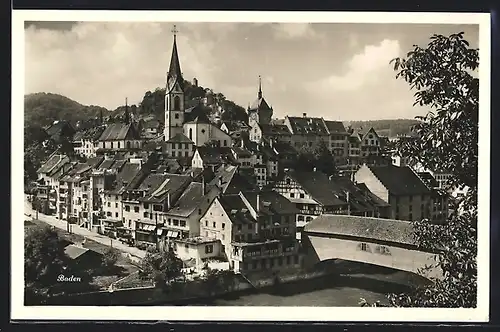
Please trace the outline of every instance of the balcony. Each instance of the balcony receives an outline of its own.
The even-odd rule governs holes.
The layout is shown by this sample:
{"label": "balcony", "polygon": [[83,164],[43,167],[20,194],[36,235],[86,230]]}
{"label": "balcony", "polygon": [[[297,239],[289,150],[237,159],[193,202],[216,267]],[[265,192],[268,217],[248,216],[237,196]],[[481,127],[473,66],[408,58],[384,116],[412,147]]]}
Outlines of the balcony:
{"label": "balcony", "polygon": [[292,241],[288,241],[284,242],[277,240],[272,240],[267,242],[251,243],[234,243],[233,245],[237,251],[233,251],[232,258],[240,261],[247,260],[258,259],[262,259],[272,257],[284,256],[296,254],[298,251],[298,245],[294,238]]}
{"label": "balcony", "polygon": [[319,216],[321,213],[321,211],[319,210],[303,209],[299,209],[299,212],[300,214],[311,215]]}

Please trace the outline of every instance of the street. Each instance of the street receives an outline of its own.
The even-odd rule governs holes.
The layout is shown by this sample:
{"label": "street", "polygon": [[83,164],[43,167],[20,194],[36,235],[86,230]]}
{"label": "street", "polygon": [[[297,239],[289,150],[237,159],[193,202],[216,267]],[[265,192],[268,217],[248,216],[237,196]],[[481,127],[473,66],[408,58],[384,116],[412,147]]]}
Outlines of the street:
{"label": "street", "polygon": [[[107,246],[111,246],[116,249],[126,253],[128,253],[132,256],[131,259],[137,261],[144,257],[146,252],[135,247],[131,247],[122,243],[116,239],[112,239],[103,235],[96,233],[80,227],[76,225],[72,225],[72,233],[78,234],[83,236],[89,239]],[[54,216],[49,216],[38,212],[38,220],[55,227],[63,230],[67,230],[67,223],[68,222],[56,219]],[[27,196],[25,196],[24,205],[24,215],[31,215],[31,218],[35,218],[36,212],[32,210],[31,203],[27,200]]]}

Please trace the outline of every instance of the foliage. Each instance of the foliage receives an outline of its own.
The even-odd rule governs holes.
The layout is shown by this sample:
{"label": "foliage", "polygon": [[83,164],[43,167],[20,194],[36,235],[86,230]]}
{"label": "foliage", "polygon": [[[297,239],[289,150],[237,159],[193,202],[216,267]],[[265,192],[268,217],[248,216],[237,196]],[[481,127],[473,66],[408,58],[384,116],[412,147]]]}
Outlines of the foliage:
{"label": "foliage", "polygon": [[68,261],[64,251],[64,246],[56,231],[47,226],[42,228],[37,227],[29,229],[25,239],[25,280],[27,288],[39,289],[49,287],[54,284],[58,276],[68,265]]}
{"label": "foliage", "polygon": [[463,33],[448,36],[434,35],[426,48],[415,46],[405,59],[393,59],[394,69],[398,72],[396,77],[406,80],[413,89],[417,90],[415,105],[426,106],[432,109],[426,116],[418,118],[422,121],[413,128],[418,135],[417,139],[403,141],[397,144],[402,156],[413,156],[425,167],[433,169],[439,164],[439,170],[452,174],[451,186],[468,186],[469,190],[466,196],[461,202],[461,208],[450,215],[447,224],[442,226],[431,225],[425,221],[417,221],[413,223],[416,239],[422,248],[438,251],[437,264],[443,269],[443,278],[427,286],[419,288],[408,294],[393,294],[389,296],[392,305],[407,307],[475,307],[477,300],[477,213],[478,117],[479,81],[469,73],[478,68],[478,50],[469,48],[468,42],[463,39]]}
{"label": "foliage", "polygon": [[181,259],[180,260],[172,249],[163,249],[159,250],[155,248],[152,248],[147,250],[146,254],[141,263],[143,272],[147,276],[154,281],[156,286],[163,288],[167,288],[170,283],[176,278],[182,276],[183,263]]}
{"label": "foliage", "polygon": [[205,274],[205,278],[204,276],[206,291],[209,296],[219,293],[231,290],[234,284],[234,272],[230,270],[211,269],[207,266],[204,266]]}
{"label": "foliage", "polygon": [[35,93],[33,94],[25,95],[24,102],[24,116],[25,124],[42,127],[51,124],[56,120],[67,120],[74,124],[79,120],[85,120],[94,117],[98,117],[102,110],[104,114],[108,113],[108,110],[102,107],[92,105],[86,106],[68,98],[57,94],[47,93]]}
{"label": "foliage", "polygon": [[119,258],[119,253],[116,249],[112,248],[108,248],[103,254],[102,259],[102,264],[107,267],[110,267],[115,265]]}
{"label": "foliage", "polygon": [[295,167],[294,168],[299,171],[311,171],[315,168],[320,171],[328,175],[336,175],[336,167],[334,157],[332,153],[328,149],[327,143],[321,140],[315,148],[303,147],[298,150],[298,153]]}

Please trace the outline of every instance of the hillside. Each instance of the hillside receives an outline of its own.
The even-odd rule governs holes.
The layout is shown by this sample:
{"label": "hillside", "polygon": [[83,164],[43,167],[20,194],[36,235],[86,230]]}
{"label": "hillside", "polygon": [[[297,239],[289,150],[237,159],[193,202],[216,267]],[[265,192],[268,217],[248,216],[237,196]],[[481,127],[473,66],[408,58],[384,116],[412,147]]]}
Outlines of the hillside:
{"label": "hillside", "polygon": [[372,126],[378,134],[382,136],[393,137],[403,134],[408,134],[413,126],[419,122],[418,120],[408,119],[392,119],[390,120],[381,120],[359,121],[354,121],[346,122],[343,124],[347,127],[350,125],[353,129],[362,131],[369,130]]}
{"label": "hillside", "polygon": [[50,93],[36,93],[25,95],[24,102],[24,116],[25,124],[44,126],[51,124],[56,120],[67,120],[74,124],[79,120],[85,120],[94,117],[98,117],[101,111],[101,109],[105,116],[108,113],[108,109],[98,106],[91,105],[89,106],[83,105],[62,95]]}

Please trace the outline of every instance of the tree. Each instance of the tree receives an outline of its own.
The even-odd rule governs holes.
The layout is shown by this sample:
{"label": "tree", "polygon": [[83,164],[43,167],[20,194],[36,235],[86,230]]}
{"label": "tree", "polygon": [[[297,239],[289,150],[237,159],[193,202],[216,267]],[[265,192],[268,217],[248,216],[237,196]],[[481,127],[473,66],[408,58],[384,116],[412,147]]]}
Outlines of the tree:
{"label": "tree", "polygon": [[116,249],[110,248],[108,248],[104,253],[102,258],[102,262],[103,266],[108,267],[114,266],[118,260],[119,258],[119,253]]}
{"label": "tree", "polygon": [[336,174],[336,169],[334,157],[329,150],[326,142],[320,141],[315,148],[304,146],[298,149],[297,159],[295,163],[295,169],[299,171],[311,171],[315,168],[320,171],[328,175],[332,175]]}
{"label": "tree", "polygon": [[410,84],[411,89],[415,89],[415,104],[432,108],[425,117],[417,117],[420,121],[413,129],[417,135],[417,139],[401,141],[398,145],[401,155],[414,157],[424,166],[433,170],[437,167],[442,171],[452,175],[451,186],[468,186],[469,190],[466,196],[461,202],[462,209],[455,212],[449,217],[446,225],[436,226],[424,221],[415,221],[413,225],[416,239],[421,248],[439,251],[437,263],[443,270],[443,278],[427,286],[421,287],[407,294],[393,294],[389,296],[391,305],[407,307],[475,307],[477,302],[477,234],[476,230],[477,220],[478,117],[479,80],[470,73],[477,69],[479,63],[478,50],[469,48],[469,44],[463,37],[463,32],[449,36],[433,35],[430,42],[426,48],[415,46],[405,59],[396,58],[392,61],[397,79],[403,79]]}
{"label": "tree", "polygon": [[49,288],[56,283],[57,277],[68,265],[68,260],[64,250],[63,244],[59,237],[57,232],[48,226],[41,228],[38,227],[30,229],[25,237],[25,277],[26,287],[36,291],[40,291]]}
{"label": "tree", "polygon": [[154,248],[148,250],[142,261],[142,268],[144,273],[155,282],[155,285],[162,288],[167,288],[171,281],[178,277],[182,276],[183,263],[181,259],[180,260],[172,249],[160,249]]}

